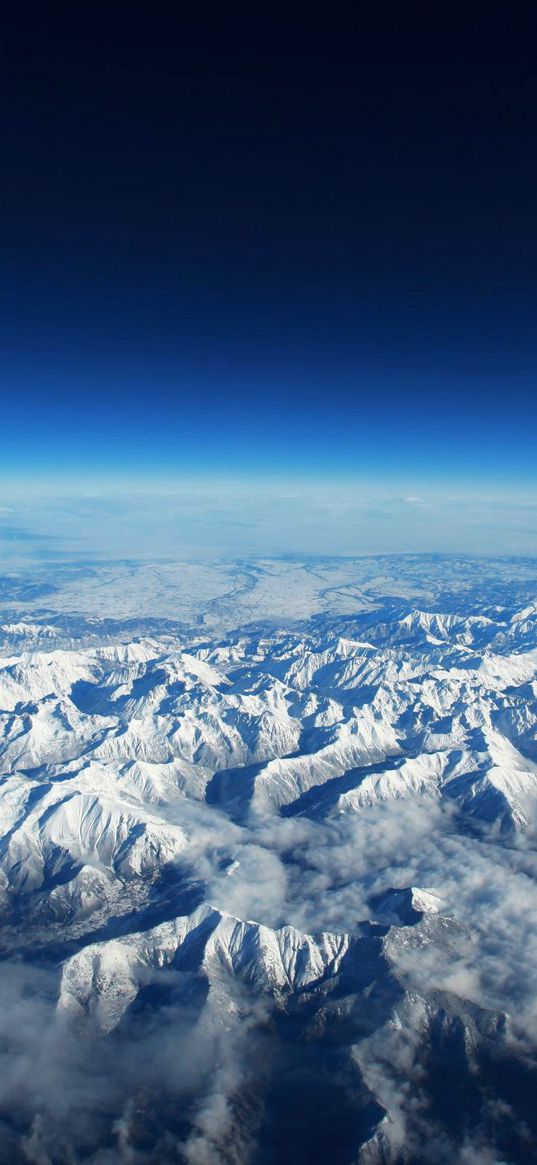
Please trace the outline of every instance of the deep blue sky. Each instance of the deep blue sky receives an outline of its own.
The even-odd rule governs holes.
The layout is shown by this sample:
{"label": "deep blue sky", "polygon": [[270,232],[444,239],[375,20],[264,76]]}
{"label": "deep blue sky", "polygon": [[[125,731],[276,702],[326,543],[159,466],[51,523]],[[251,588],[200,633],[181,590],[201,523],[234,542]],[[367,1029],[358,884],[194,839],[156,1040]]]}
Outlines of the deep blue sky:
{"label": "deep blue sky", "polygon": [[534,486],[537,407],[537,78],[534,5],[403,4],[259,6],[163,4],[119,4],[23,5],[11,19],[4,47],[2,118],[2,477],[77,477],[207,475],[355,476],[373,481],[495,483],[498,491]]}

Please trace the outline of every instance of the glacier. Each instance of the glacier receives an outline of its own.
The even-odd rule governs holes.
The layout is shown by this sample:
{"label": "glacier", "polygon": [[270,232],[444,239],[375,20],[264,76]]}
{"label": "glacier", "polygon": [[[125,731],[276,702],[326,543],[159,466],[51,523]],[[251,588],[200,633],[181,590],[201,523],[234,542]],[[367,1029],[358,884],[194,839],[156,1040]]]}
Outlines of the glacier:
{"label": "glacier", "polygon": [[97,564],[88,569],[37,567],[2,579],[0,615],[0,946],[4,1004],[1,1011],[0,1159],[7,1162],[148,1162],[373,1165],[424,1162],[523,1162],[537,1159],[537,1121],[534,1115],[537,1039],[537,562],[386,555],[382,558],[218,562]]}

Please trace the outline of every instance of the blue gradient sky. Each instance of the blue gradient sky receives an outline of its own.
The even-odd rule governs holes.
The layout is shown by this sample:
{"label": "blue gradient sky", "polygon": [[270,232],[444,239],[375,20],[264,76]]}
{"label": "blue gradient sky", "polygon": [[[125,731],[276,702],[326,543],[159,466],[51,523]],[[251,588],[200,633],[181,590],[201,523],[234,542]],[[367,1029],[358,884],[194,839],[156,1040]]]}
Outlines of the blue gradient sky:
{"label": "blue gradient sky", "polygon": [[533,377],[527,369],[495,366],[490,351],[463,360],[460,353],[439,350],[410,356],[392,343],[388,352],[342,350],[327,342],[322,351],[282,352],[260,344],[256,353],[233,352],[225,343],[213,355],[178,349],[177,341],[150,352],[134,339],[127,357],[112,343],[95,353],[81,345],[73,352],[65,335],[63,352],[11,353],[4,362],[1,452],[2,479],[52,478],[101,482],[123,476],[146,482],[210,476],[341,478],[395,485],[456,484],[527,490],[535,484],[535,398]]}
{"label": "blue gradient sky", "polygon": [[205,8],[198,15],[169,7],[110,4],[91,11],[11,13],[5,61],[3,239],[0,332],[2,358],[0,480],[8,505],[10,492],[183,488],[184,481],[273,489],[292,480],[318,493],[350,482],[372,496],[490,497],[524,504],[536,495],[537,233],[534,192],[537,187],[537,85],[529,4],[510,20],[503,5],[470,15],[462,6],[388,5],[369,10],[297,8],[291,11]]}

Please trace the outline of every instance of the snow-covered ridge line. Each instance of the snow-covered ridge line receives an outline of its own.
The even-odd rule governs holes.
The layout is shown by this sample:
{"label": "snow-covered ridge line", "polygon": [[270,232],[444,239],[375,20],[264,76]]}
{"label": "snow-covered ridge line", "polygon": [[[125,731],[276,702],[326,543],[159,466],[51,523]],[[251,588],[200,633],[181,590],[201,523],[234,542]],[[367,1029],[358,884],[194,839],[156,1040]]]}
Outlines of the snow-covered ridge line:
{"label": "snow-covered ridge line", "polygon": [[[316,935],[305,934],[290,925],[274,929],[250,920],[244,921],[205,903],[191,914],[174,919],[148,931],[87,946],[64,964],[58,1008],[73,1021],[86,1019],[103,1031],[109,1031],[118,1024],[143,987],[158,980],[159,971],[201,971],[214,989],[222,976],[229,976],[279,999],[293,993],[315,991],[347,970],[349,981],[361,982],[364,989],[386,973],[386,951],[384,939],[389,927],[364,924],[351,934],[323,932]],[[434,923],[441,902],[434,893],[413,888],[392,892],[380,906],[380,914],[395,912],[398,924],[418,923],[423,916],[431,915],[420,942],[427,943],[439,937],[439,926]],[[398,931],[390,933],[389,947],[392,956],[397,947]],[[449,919],[439,920],[442,928],[454,929]]]}

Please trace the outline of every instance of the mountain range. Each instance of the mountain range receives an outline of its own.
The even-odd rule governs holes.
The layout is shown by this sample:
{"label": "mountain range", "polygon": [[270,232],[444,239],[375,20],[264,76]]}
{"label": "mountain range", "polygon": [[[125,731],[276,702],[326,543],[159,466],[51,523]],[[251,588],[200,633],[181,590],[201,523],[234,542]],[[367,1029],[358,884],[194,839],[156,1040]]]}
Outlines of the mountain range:
{"label": "mountain range", "polygon": [[[258,621],[236,627],[202,622],[118,627],[91,615],[60,617],[51,609],[9,610],[0,629],[3,651],[0,663],[0,896],[3,973],[15,1015],[24,1016],[21,1035],[4,1020],[8,1084],[0,1094],[2,1160],[49,1162],[311,1163],[390,1165],[417,1162],[519,1162],[537,1159],[537,1123],[533,1113],[537,1027],[532,971],[537,939],[531,912],[537,901],[534,837],[537,823],[537,606],[529,584],[503,582],[501,595],[465,585],[448,562],[454,581],[445,610],[390,595],[351,613],[316,611],[308,618]],[[58,1080],[72,1099],[62,1120],[58,1114]],[[105,1096],[100,1088],[104,1062],[114,1078]],[[34,1037],[49,1051],[46,1063],[34,1054]],[[86,1095],[90,1127],[80,1117],[80,1095]]]}

